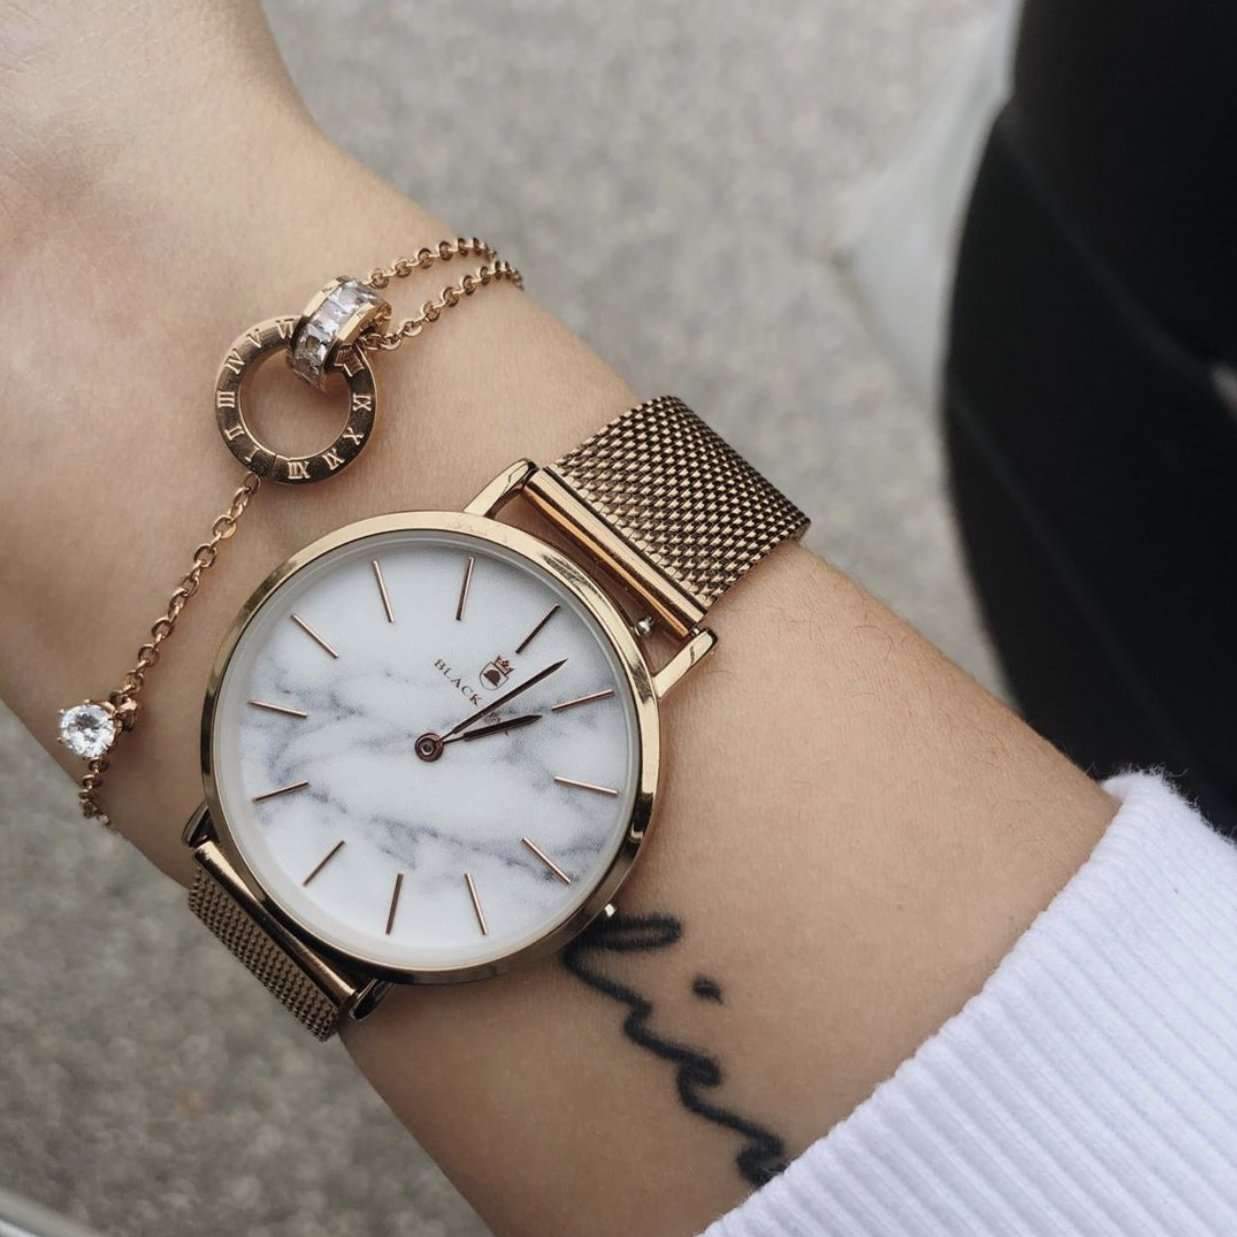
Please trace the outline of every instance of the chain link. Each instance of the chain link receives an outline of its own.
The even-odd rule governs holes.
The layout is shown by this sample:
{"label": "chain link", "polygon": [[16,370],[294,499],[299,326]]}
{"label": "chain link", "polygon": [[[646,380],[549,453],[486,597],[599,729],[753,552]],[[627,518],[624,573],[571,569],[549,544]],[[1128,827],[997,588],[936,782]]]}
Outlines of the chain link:
{"label": "chain link", "polygon": [[[138,699],[145,685],[146,673],[158,663],[162,644],[171,636],[185,607],[199,590],[202,575],[216,563],[220,545],[234,536],[240,519],[262,481],[257,475],[250,473],[234,493],[228,506],[212,523],[210,538],[195,549],[190,567],[171,594],[164,613],[151,626],[149,640],[140,646],[135,662],[122,678],[119,686],[109,693],[107,699],[122,733],[132,728],[137,715]],[[89,761],[81,782],[79,797],[83,812],[88,817],[98,818],[104,825],[110,825],[110,821],[99,800],[99,791],[109,763],[106,755]]]}
{"label": "chain link", "polygon": [[423,247],[414,256],[398,258],[388,266],[375,268],[363,283],[376,290],[385,289],[393,279],[405,278],[438,262],[448,262],[457,258],[481,258],[481,265],[455,283],[445,287],[438,297],[424,302],[418,314],[403,320],[391,330],[372,329],[361,336],[357,343],[365,351],[394,351],[407,339],[415,338],[428,325],[438,321],[444,311],[457,305],[464,298],[472,296],[477,289],[493,282],[508,281],[518,288],[524,287],[520,271],[498,256],[497,251],[477,237],[469,238],[460,237],[453,241],[443,240],[435,248]]}

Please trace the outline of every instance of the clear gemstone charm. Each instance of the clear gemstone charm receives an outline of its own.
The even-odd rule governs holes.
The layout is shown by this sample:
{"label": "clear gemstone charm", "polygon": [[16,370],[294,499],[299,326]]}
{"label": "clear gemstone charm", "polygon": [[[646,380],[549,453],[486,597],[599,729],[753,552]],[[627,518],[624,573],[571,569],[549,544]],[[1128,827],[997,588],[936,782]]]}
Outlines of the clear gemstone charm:
{"label": "clear gemstone charm", "polygon": [[61,711],[59,725],[59,741],[77,756],[88,761],[102,757],[110,748],[116,737],[117,725],[113,712],[103,705],[88,701]]}
{"label": "clear gemstone charm", "polygon": [[376,292],[355,278],[340,277],[324,287],[307,306],[298,325],[289,354],[289,364],[299,377],[319,388],[324,387],[326,369],[335,350],[352,344],[360,334],[390,309],[388,302]]}

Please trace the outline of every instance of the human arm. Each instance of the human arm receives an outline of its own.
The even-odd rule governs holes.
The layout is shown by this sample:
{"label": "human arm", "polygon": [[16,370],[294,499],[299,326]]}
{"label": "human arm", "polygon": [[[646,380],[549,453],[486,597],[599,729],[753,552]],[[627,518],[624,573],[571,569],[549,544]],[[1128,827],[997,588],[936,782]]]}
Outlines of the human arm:
{"label": "human arm", "polygon": [[[775,1133],[792,1153],[844,1112],[963,1000],[1089,847],[1107,802],[890,617],[808,554],[786,549],[761,567],[716,609],[722,648],[667,705],[669,777],[659,831],[620,903],[624,914],[665,914],[682,926],[678,943],[628,960],[665,1030],[716,1055],[727,1075],[714,1098]],[[356,169],[312,132],[291,100],[268,98],[257,71],[231,82],[228,65],[263,63],[261,50],[219,56],[206,133],[171,108],[170,84],[112,72],[140,101],[113,100],[131,147],[83,174],[91,199],[48,193],[36,203],[41,245],[5,265],[17,288],[31,272],[58,272],[46,320],[29,326],[31,367],[76,348],[73,373],[56,375],[60,424],[14,422],[5,515],[19,534],[5,587],[21,608],[8,629],[4,691],[45,739],[54,708],[111,681],[236,477],[203,400],[223,345],[248,321],[297,306],[324,276],[399,254],[449,231],[367,177],[350,193]],[[424,995],[416,1012],[389,1007],[354,1047],[399,1110],[499,1229],[553,1227],[535,1208],[574,1207],[638,1228],[646,1206],[667,1226],[695,1224],[749,1187],[733,1166],[743,1139],[680,1108],[671,1069],[622,1039],[622,1008],[554,965],[480,988]],[[197,793],[196,729],[204,668],[231,613],[267,567],[319,532],[380,509],[460,505],[495,470],[523,453],[548,461],[635,399],[623,384],[528,301],[496,288],[416,343],[385,375],[382,438],[352,472],[307,496],[267,490],[207,583],[152,681],[150,713],[108,787],[118,820],[169,867],[184,859],[175,836]],[[102,464],[100,509],[118,512],[115,524],[73,534],[44,501],[46,479],[19,471],[35,449],[54,464],[60,491],[88,497]],[[117,290],[157,308],[111,348],[97,308]],[[199,38],[202,52],[161,53],[181,83],[230,30]],[[139,90],[170,103],[147,144],[131,119],[154,112]],[[697,973],[721,985],[723,1005],[689,991]],[[320,192],[326,184],[344,195],[324,231]],[[73,457],[69,429],[80,425],[91,456]],[[103,608],[88,622],[80,599]],[[260,178],[246,155],[263,152]]]}

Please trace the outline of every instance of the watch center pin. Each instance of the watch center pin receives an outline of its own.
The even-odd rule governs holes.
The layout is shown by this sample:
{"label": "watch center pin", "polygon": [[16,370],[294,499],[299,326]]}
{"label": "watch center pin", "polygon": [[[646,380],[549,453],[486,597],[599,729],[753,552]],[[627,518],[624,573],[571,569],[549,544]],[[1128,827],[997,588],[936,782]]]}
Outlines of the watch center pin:
{"label": "watch center pin", "polygon": [[417,756],[424,761],[431,762],[438,760],[442,755],[444,748],[444,741],[437,733],[427,732],[417,738],[414,745],[414,750]]}

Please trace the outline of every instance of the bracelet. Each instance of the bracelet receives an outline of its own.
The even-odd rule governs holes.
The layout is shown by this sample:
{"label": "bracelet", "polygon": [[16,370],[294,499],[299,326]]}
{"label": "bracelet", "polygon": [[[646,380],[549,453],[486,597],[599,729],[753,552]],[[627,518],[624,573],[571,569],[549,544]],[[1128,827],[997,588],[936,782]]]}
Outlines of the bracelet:
{"label": "bracelet", "polygon": [[[377,396],[368,355],[396,350],[482,287],[501,280],[523,288],[522,274],[476,237],[445,240],[372,271],[364,280],[340,277],[323,286],[300,315],[275,318],[253,325],[232,343],[219,370],[214,395],[216,421],[225,444],[248,472],[224,511],[213,521],[209,539],[194,549],[190,567],[173,590],[164,613],[155,621],[133,664],[106,697],[87,700],[59,712],[58,740],[87,764],[77,796],[84,816],[112,825],[99,794],[116,742],[139,720],[139,699],[183,610],[199,590],[203,575],[216,563],[221,545],[236,534],[239,521],[264,479],[291,485],[318,482],[342,470],[356,458],[372,436]],[[292,373],[322,391],[329,371],[342,373],[348,387],[348,418],[342,431],[326,449],[307,456],[289,457],[268,447],[252,433],[244,414],[241,386],[251,368],[279,349],[285,351]],[[391,327],[392,306],[379,294],[391,281],[457,258],[479,258],[479,266],[423,304],[418,313]]]}

